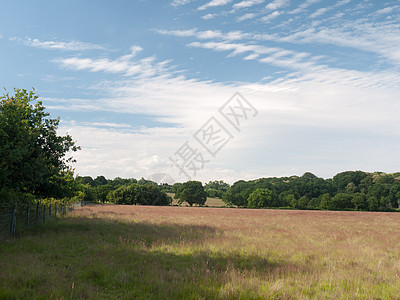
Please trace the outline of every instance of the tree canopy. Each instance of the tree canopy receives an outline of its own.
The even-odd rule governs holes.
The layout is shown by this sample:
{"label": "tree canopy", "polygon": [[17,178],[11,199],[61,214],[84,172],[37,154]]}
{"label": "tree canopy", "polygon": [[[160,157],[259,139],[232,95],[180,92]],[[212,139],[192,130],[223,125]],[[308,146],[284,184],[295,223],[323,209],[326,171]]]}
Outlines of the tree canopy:
{"label": "tree canopy", "polygon": [[204,205],[207,199],[207,195],[201,182],[197,181],[190,181],[183,183],[178,189],[174,198],[177,199],[179,204],[182,204],[183,202],[187,202],[191,207],[193,204]]}
{"label": "tree canopy", "polygon": [[69,163],[73,161],[73,157],[65,157],[69,151],[75,152],[79,149],[70,135],[60,136],[57,132],[60,118],[52,119],[33,89],[31,92],[24,89],[15,89],[13,95],[7,92],[0,97],[0,186],[3,191],[7,190],[17,193],[27,193],[43,197],[60,197],[71,196],[74,189],[74,182],[73,173]]}

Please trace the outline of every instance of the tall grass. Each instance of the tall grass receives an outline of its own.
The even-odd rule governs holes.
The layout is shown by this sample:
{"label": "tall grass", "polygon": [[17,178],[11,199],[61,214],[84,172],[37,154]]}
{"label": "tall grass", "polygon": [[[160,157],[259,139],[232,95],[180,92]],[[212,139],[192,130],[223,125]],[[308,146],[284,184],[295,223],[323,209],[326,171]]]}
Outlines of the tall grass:
{"label": "tall grass", "polygon": [[378,213],[259,210],[213,208],[161,207],[98,205],[78,209],[66,217],[49,224],[38,226],[18,237],[4,242],[0,247],[0,298],[37,299],[118,299],[263,299],[267,298],[282,299],[324,298],[337,299],[368,299],[397,298],[400,294],[400,219],[398,214]]}

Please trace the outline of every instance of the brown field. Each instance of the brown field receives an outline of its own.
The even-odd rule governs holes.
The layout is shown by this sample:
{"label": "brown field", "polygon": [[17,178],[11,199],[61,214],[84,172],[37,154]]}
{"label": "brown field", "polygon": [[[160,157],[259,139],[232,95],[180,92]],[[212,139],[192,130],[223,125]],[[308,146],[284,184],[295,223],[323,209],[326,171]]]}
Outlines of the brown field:
{"label": "brown field", "polygon": [[[225,207],[227,206],[221,199],[217,198],[213,198],[207,197],[207,202],[206,200],[205,206],[212,207]],[[168,195],[172,197],[173,200],[172,205],[178,205],[178,203],[176,199],[174,199],[174,193],[167,193]],[[184,203],[180,206],[190,206],[186,203]]]}
{"label": "brown field", "polygon": [[[208,256],[223,255],[229,258],[225,270],[208,270],[212,272],[218,272],[227,295],[233,295],[240,289],[258,291],[257,295],[327,296],[372,297],[391,297],[395,295],[400,298],[400,214],[394,213],[268,210],[186,207],[179,207],[111,206],[91,206],[73,213],[78,216],[108,218],[130,222],[161,225],[176,224],[190,228],[188,233],[180,233],[184,236],[194,230],[204,231],[204,235],[194,239],[182,239],[179,245],[166,243],[164,235],[157,238],[148,246],[149,250],[163,249],[163,251],[174,252],[179,248],[178,253],[203,253],[205,265]],[[120,237],[124,241],[132,241],[129,235],[122,232]],[[174,232],[166,232],[166,236],[174,236]],[[207,271],[206,264],[203,271],[206,277]]]}
{"label": "brown field", "polygon": [[[46,298],[50,290],[55,299],[66,298],[73,294],[74,298],[177,299],[327,299],[400,299],[400,213],[308,211],[190,207],[172,207],[91,205],[76,210],[67,217],[60,220],[50,229],[21,236],[19,241],[11,241],[7,251],[0,252],[4,259],[0,266],[4,270],[0,276],[0,299],[2,290],[19,298],[37,293]],[[40,269],[42,264],[48,266],[43,273],[29,275],[25,263]],[[29,249],[39,249],[39,240],[52,250],[32,254]],[[35,276],[39,277],[45,288],[32,286]],[[61,264],[61,268],[52,273],[52,264]],[[19,295],[22,286],[25,292]],[[16,242],[23,243],[23,248]],[[17,275],[24,272],[23,277]]]}

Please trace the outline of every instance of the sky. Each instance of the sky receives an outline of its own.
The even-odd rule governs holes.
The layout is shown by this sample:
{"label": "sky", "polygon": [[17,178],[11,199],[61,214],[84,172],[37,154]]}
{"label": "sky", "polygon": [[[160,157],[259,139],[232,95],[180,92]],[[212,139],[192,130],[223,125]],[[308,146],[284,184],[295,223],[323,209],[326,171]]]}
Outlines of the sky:
{"label": "sky", "polygon": [[73,155],[77,161],[73,166],[77,175],[134,178],[148,178],[158,181],[223,180],[229,183],[263,177],[301,175],[308,171],[320,177],[329,178],[342,171],[351,170],[394,172],[400,171],[400,1],[343,0],[335,1],[311,0],[194,0],[36,1],[2,1],[0,24],[0,84],[10,92],[15,88],[35,89],[52,117],[60,116],[59,135],[70,134],[82,149]]}

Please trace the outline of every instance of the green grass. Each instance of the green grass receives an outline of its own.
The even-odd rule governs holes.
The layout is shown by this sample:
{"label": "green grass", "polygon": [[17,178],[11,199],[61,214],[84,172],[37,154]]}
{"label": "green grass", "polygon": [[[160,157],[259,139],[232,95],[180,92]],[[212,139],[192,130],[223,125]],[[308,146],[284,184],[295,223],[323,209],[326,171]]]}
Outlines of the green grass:
{"label": "green grass", "polygon": [[0,247],[0,299],[230,299],[276,299],[305,298],[382,299],[397,298],[400,294],[399,278],[400,274],[399,223],[390,214],[313,212],[172,207],[136,207],[109,205],[98,205],[80,208],[68,216],[49,223],[34,227],[2,243]]}

